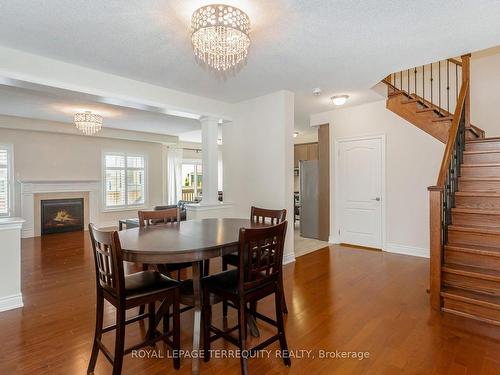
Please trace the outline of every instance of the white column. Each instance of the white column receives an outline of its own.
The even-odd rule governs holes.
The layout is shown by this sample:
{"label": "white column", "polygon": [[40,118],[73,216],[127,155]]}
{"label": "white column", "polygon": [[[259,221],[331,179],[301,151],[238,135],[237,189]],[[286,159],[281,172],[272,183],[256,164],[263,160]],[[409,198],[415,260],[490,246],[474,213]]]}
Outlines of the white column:
{"label": "white column", "polygon": [[0,312],[21,307],[23,306],[21,290],[21,228],[24,220],[20,218],[0,218],[0,243],[2,244],[0,248]]}
{"label": "white column", "polygon": [[203,171],[202,184],[202,200],[201,205],[212,205],[218,203],[218,146],[217,142],[218,136],[218,119],[211,117],[203,117],[200,119],[202,130],[202,167]]}

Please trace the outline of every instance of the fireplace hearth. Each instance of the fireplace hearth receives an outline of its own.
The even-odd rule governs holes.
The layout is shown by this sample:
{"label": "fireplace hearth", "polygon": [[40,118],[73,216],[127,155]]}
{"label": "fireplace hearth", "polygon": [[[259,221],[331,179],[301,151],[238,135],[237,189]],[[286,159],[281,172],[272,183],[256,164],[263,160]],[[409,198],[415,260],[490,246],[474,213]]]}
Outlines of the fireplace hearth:
{"label": "fireplace hearth", "polygon": [[57,199],[41,200],[41,235],[48,234],[83,230],[84,224],[84,202],[83,198],[74,198],[70,199]]}

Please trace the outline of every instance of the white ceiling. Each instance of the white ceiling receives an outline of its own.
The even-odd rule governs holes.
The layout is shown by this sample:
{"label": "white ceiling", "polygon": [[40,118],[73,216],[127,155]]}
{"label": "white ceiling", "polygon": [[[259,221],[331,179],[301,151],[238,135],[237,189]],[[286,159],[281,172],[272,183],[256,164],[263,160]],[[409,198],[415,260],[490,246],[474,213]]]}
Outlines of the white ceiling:
{"label": "white ceiling", "polygon": [[[197,7],[212,2],[208,0],[88,0],[84,1],[52,0],[36,1],[0,1],[0,45],[6,46],[170,88],[230,102],[234,102],[283,89],[294,91],[296,95],[296,128],[307,132],[308,114],[332,109],[328,96],[346,93],[352,96],[351,104],[375,100],[379,98],[368,89],[390,72],[500,44],[500,1],[496,0],[280,0],[223,0],[248,12],[252,23],[252,44],[247,63],[236,75],[222,79],[214,77],[195,61],[190,44],[189,26],[190,16]],[[311,96],[311,89],[320,86],[324,94],[319,97]]]}
{"label": "white ceiling", "polygon": [[65,91],[59,95],[45,92],[40,92],[27,89],[0,85],[0,114],[68,123],[72,123],[74,113],[90,110],[103,116],[103,126],[112,128],[179,136],[180,140],[191,142],[201,142],[201,126],[199,121],[164,114],[118,106],[98,103],[84,99],[77,93]]}

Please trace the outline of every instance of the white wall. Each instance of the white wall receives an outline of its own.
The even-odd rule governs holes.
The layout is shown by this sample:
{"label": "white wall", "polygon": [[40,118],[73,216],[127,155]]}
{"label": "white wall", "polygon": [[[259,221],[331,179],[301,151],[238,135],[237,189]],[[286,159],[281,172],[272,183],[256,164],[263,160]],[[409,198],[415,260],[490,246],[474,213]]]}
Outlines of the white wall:
{"label": "white wall", "polygon": [[224,201],[234,203],[233,215],[237,217],[249,217],[251,205],[269,208],[287,208],[289,225],[285,253],[285,261],[294,260],[293,251],[293,141],[294,99],[292,92],[281,91],[235,104],[234,119],[233,123],[222,126],[222,130],[224,143],[222,147],[224,170]]}
{"label": "white wall", "polygon": [[[311,115],[311,125],[330,123],[331,186],[334,186],[334,171],[335,139],[343,137],[350,137],[379,134],[386,134],[386,242],[383,250],[389,251],[428,256],[429,239],[428,216],[428,196],[427,187],[435,184],[444,149],[444,145],[435,139],[385,108],[385,99],[377,102]],[[330,237],[333,238],[335,224],[334,217],[336,200],[334,188],[331,188],[331,222]]]}
{"label": "white wall", "polygon": [[500,47],[496,47],[484,51],[472,54],[471,61],[471,123],[481,128],[486,131],[486,137],[500,136],[500,97],[498,91],[500,84]]}
{"label": "white wall", "polygon": [[[132,152],[145,155],[147,159],[147,172],[148,206],[161,205],[164,198],[164,163],[162,158],[164,154],[163,145],[159,143],[133,141],[32,131],[5,129],[0,129],[0,143],[13,144],[14,152],[14,180],[23,181],[102,180],[102,153],[107,151],[124,152]],[[99,225],[117,225],[117,220],[121,218],[137,217],[137,210],[124,211],[104,212],[100,209],[99,216]],[[14,203],[15,215],[21,216],[20,197],[20,183],[15,183]]]}

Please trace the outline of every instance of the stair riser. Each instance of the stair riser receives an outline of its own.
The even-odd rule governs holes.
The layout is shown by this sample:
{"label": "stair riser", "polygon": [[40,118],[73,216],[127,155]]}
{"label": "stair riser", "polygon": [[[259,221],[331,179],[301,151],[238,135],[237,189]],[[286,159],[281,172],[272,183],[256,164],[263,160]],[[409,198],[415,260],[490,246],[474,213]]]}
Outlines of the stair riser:
{"label": "stair riser", "polygon": [[459,191],[500,191],[500,181],[459,181]]}
{"label": "stair riser", "polygon": [[455,300],[450,298],[444,297],[443,301],[444,303],[443,308],[449,309],[488,319],[500,322],[500,310],[493,308],[478,305],[462,301]]}
{"label": "stair riser", "polygon": [[498,227],[500,224],[500,215],[485,214],[467,213],[462,213],[452,212],[452,222],[454,225],[465,226],[475,226]]}
{"label": "stair riser", "polygon": [[473,151],[494,150],[500,150],[500,141],[488,141],[484,142],[480,142],[468,143],[467,142],[465,150],[468,151]]}
{"label": "stair riser", "polygon": [[490,208],[488,209],[499,208],[500,210],[500,197],[498,198],[475,196],[470,197],[468,196],[458,196],[458,194],[455,198],[455,203],[457,208]]}
{"label": "stair riser", "polygon": [[443,275],[443,282],[445,286],[459,288],[471,291],[493,295],[500,296],[500,282],[489,280],[480,279],[478,278],[444,272]]}
{"label": "stair riser", "polygon": [[464,163],[469,164],[493,163],[500,163],[500,152],[494,152],[496,153],[478,154],[464,154]]}
{"label": "stair riser", "polygon": [[444,251],[445,263],[448,263],[464,265],[490,269],[500,269],[500,257],[497,257],[488,255],[484,255],[473,253],[469,253],[447,249]]}
{"label": "stair riser", "polygon": [[475,233],[471,232],[457,231],[452,229],[448,229],[448,241],[449,245],[456,244],[481,245],[482,246],[500,247],[500,235],[483,233]]}
{"label": "stair riser", "polygon": [[461,170],[461,176],[464,177],[500,177],[500,167],[462,167]]}

